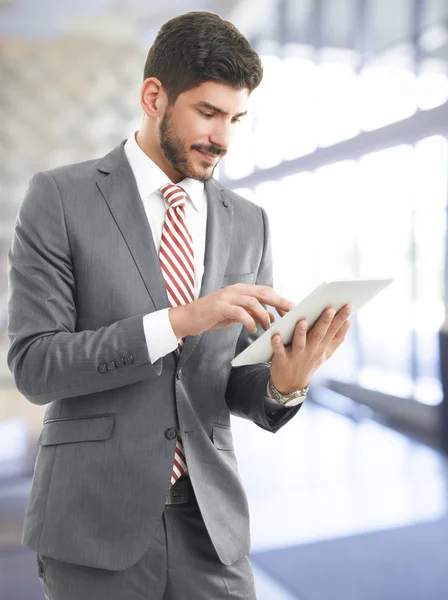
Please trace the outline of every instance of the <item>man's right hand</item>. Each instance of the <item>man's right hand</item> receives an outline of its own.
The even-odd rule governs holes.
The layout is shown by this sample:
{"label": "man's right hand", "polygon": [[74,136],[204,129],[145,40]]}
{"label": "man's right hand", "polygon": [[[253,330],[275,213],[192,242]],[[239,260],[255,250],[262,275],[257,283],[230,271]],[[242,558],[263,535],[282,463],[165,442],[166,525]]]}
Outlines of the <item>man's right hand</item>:
{"label": "man's right hand", "polygon": [[251,332],[255,333],[257,329],[257,324],[261,324],[266,331],[275,319],[274,313],[266,310],[261,303],[275,307],[281,317],[292,308],[294,304],[276,293],[272,287],[262,285],[237,283],[221,289],[187,304],[172,308],[168,312],[169,317],[174,333],[178,339],[188,336],[197,335],[207,330],[224,328],[240,322]]}

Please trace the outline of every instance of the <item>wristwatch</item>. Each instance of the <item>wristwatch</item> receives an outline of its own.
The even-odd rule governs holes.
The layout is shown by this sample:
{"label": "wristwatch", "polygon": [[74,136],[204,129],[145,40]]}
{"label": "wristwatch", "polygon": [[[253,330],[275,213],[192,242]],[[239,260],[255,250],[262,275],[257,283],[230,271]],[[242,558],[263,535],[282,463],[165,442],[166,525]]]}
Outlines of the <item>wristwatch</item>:
{"label": "wristwatch", "polygon": [[[274,399],[281,404],[285,405],[293,406],[299,404],[304,401],[307,395],[310,385],[304,388],[284,395],[279,392],[272,383],[272,379],[269,379],[268,386],[269,395]],[[301,401],[294,401],[297,400],[298,399]]]}

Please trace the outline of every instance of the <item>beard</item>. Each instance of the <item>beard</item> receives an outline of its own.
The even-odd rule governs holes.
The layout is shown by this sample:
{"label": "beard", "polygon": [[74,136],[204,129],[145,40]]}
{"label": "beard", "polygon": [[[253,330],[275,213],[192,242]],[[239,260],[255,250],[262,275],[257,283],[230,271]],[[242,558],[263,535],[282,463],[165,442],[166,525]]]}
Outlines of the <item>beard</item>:
{"label": "beard", "polygon": [[[212,164],[204,162],[202,168],[193,164],[190,158],[190,154],[186,144],[176,132],[172,120],[171,111],[167,108],[161,122],[159,130],[159,136],[160,146],[166,158],[175,170],[183,177],[187,177],[204,182],[208,181],[212,177],[219,160]],[[226,151],[218,147],[214,146],[193,145],[189,150],[198,150],[210,153],[221,157],[225,155]]]}

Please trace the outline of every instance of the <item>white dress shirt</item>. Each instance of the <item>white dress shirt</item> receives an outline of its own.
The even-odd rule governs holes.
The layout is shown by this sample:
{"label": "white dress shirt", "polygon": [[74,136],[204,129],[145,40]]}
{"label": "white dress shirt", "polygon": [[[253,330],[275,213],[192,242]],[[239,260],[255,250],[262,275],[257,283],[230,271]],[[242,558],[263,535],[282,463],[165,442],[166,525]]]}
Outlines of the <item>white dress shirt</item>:
{"label": "white dress shirt", "polygon": [[[166,211],[169,205],[164,198],[160,189],[170,181],[168,177],[142,150],[138,145],[135,138],[136,132],[127,139],[124,148],[125,154],[135,177],[137,185],[152,232],[157,255],[159,252],[162,232]],[[207,207],[207,200],[204,183],[190,178],[185,178],[179,184],[187,194],[185,210],[186,225],[193,239],[194,261],[194,300],[199,297],[204,269],[204,260],[206,237]],[[179,341],[175,335],[168,315],[169,307],[143,316],[144,331],[150,359],[152,363],[176,349]],[[271,408],[281,408],[281,404],[271,397],[267,387],[267,402]]]}

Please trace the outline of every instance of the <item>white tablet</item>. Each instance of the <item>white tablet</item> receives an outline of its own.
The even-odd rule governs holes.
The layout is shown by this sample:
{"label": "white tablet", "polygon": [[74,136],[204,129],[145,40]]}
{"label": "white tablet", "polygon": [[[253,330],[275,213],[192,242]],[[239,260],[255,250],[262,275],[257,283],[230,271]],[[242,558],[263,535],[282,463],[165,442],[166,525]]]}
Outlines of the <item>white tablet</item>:
{"label": "white tablet", "polygon": [[301,318],[306,318],[309,331],[317,321],[325,309],[330,307],[338,311],[345,305],[349,303],[353,306],[352,315],[371,300],[380,292],[393,282],[394,278],[375,278],[373,279],[339,280],[322,283],[300,302],[281,318],[275,321],[268,330],[231,361],[231,365],[235,367],[271,361],[273,356],[271,338],[276,333],[280,333],[285,346],[292,342],[296,324]]}

